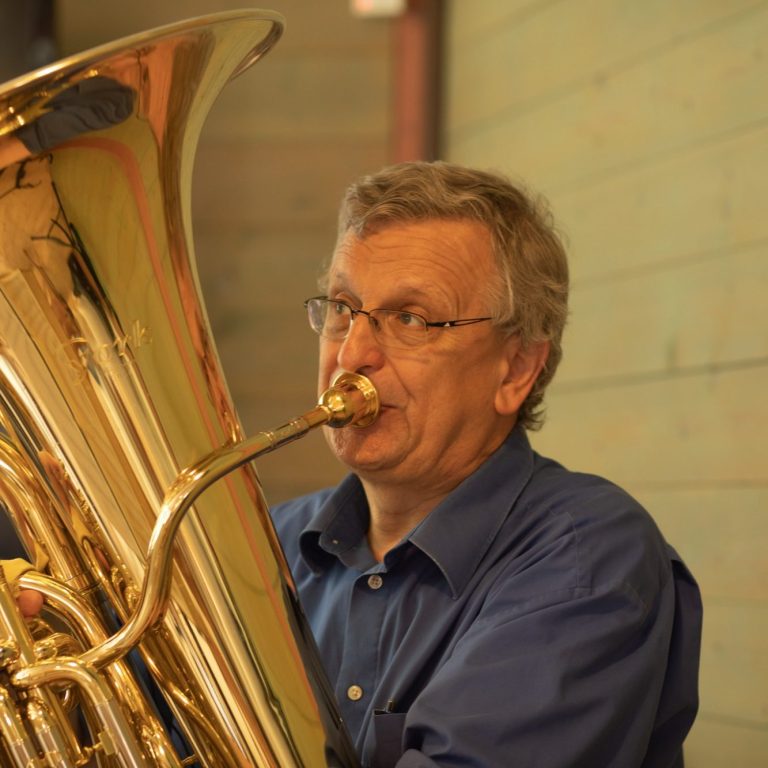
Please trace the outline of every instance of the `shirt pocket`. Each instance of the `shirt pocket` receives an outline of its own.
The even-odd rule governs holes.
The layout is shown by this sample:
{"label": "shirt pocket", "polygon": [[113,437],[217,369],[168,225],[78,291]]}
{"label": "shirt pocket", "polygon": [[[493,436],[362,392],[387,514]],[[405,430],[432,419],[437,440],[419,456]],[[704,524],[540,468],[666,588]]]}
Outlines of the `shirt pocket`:
{"label": "shirt pocket", "polygon": [[375,750],[369,768],[393,768],[403,752],[402,739],[406,713],[400,713],[381,711],[375,711],[373,718],[375,745]]}

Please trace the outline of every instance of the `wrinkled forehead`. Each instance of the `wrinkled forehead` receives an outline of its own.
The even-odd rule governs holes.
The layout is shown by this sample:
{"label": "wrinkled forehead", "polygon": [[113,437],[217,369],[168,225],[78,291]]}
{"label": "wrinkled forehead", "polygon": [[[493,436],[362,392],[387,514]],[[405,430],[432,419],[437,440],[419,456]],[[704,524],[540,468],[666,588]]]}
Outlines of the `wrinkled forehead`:
{"label": "wrinkled forehead", "polygon": [[361,234],[349,229],[339,237],[326,273],[330,276],[378,270],[383,277],[389,272],[401,273],[407,271],[435,278],[442,272],[454,273],[475,272],[487,273],[494,269],[490,232],[483,224],[468,219],[429,219],[421,221],[391,223]]}

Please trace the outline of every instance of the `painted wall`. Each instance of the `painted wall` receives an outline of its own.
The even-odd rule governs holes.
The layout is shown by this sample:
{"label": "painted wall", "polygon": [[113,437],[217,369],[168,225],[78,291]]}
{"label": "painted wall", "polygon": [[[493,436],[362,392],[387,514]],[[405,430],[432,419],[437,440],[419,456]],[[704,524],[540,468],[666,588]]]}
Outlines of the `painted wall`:
{"label": "painted wall", "polygon": [[[193,183],[194,237],[203,292],[226,378],[247,434],[276,427],[315,405],[317,336],[308,327],[302,300],[316,294],[320,262],[331,252],[335,240],[336,210],[344,189],[351,179],[386,164],[390,145],[390,21],[359,19],[350,14],[348,0],[329,0],[319,3],[296,0],[275,0],[260,5],[284,14],[288,24],[283,38],[265,58],[223,90],[205,123],[199,146]],[[243,0],[171,0],[110,4],[108,13],[103,5],[79,0],[59,0],[57,29],[63,54],[70,54],[125,35],[186,18],[245,7]],[[319,431],[257,462],[268,501],[273,502],[331,484],[345,474],[327,450]]]}
{"label": "painted wall", "polygon": [[543,193],[550,201],[571,253],[573,296],[563,364],[550,392],[547,425],[533,440],[537,448],[572,467],[602,473],[626,487],[644,502],[697,576],[705,599],[700,715],[687,744],[688,768],[764,768],[768,759],[768,307],[768,2],[753,0],[476,0],[447,2],[444,156],[455,161],[503,170]]}

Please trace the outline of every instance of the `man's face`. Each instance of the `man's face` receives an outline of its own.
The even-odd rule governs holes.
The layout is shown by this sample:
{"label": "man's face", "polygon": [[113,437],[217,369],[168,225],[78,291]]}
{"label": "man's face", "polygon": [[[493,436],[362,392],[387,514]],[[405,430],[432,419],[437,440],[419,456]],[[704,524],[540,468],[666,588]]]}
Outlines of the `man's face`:
{"label": "man's face", "polygon": [[[359,429],[325,430],[330,446],[339,459],[367,481],[448,491],[473,471],[500,444],[514,423],[514,414],[499,412],[497,395],[502,382],[509,372],[509,349],[514,340],[505,339],[490,321],[453,328],[429,328],[424,345],[405,349],[384,346],[365,316],[357,315],[345,341],[320,340],[319,390],[325,390],[334,376],[344,370],[368,375],[378,390],[382,406],[380,416],[372,426]],[[497,276],[488,232],[479,222],[434,220],[391,226],[361,239],[348,232],[337,248],[329,271],[328,296],[367,311],[378,308],[411,311],[433,322],[490,316],[487,285]]]}

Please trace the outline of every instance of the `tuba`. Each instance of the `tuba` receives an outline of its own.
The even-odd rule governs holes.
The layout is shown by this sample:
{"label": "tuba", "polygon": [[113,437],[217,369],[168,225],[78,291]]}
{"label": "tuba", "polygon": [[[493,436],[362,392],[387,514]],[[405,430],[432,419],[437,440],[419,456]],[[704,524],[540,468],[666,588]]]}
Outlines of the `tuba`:
{"label": "tuba", "polygon": [[377,396],[367,379],[344,373],[305,415],[270,432],[244,437],[223,378],[199,291],[190,232],[190,181],[196,144],[206,112],[223,86],[267,52],[282,34],[283,18],[270,11],[241,11],[190,20],[93,49],[0,86],[0,500],[34,566],[17,583],[43,592],[47,606],[40,618],[25,622],[17,611],[13,593],[0,568],[0,764],[23,767],[118,766],[122,768],[201,766],[220,767],[358,765],[324,674],[250,460],[322,424],[366,426],[377,415]]}

